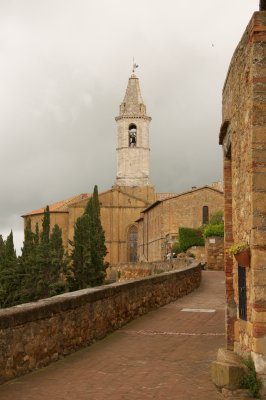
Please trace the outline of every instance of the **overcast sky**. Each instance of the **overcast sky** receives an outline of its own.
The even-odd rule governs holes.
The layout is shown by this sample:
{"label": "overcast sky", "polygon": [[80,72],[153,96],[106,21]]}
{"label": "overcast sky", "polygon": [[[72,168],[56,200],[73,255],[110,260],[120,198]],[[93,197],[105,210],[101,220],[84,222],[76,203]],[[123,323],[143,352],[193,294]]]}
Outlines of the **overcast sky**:
{"label": "overcast sky", "polygon": [[4,236],[13,228],[17,248],[21,247],[23,227],[21,215],[26,212],[79,193],[91,192],[94,184],[98,184],[100,192],[109,189],[115,181],[116,169],[116,124],[114,118],[118,113],[131,72],[133,55],[139,66],[137,72],[148,113],[152,118],[150,129],[151,160],[150,177],[157,190],[178,192],[219,180],[222,175],[221,149],[218,144],[218,137],[221,120],[221,99],[222,89],[231,57],[254,11],[258,10],[260,0],[50,0],[0,0],[0,186],[1,190],[0,231]]}

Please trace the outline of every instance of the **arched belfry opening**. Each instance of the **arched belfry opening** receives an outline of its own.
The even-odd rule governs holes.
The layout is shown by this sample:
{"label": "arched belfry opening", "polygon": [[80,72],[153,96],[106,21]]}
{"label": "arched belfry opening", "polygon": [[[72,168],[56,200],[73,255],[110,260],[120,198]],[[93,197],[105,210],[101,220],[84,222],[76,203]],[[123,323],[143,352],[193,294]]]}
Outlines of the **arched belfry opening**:
{"label": "arched belfry opening", "polygon": [[138,230],[136,226],[134,225],[133,225],[129,227],[128,232],[128,261],[131,262],[137,262],[137,252],[138,234]]}
{"label": "arched belfry opening", "polygon": [[137,143],[137,126],[134,124],[130,124],[129,127],[128,131],[129,133],[129,147],[136,147]]}

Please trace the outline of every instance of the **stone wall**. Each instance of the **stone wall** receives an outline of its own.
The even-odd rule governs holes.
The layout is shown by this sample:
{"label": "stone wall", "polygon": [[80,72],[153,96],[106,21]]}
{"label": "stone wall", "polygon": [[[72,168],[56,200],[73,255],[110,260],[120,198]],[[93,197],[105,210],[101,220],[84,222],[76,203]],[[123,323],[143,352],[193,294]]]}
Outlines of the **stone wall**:
{"label": "stone wall", "polygon": [[184,269],[124,283],[117,283],[110,285],[68,293],[39,301],[35,303],[30,303],[6,309],[0,310],[0,382],[19,376],[37,368],[44,366],[66,355],[99,339],[137,317],[177,299],[191,292],[200,285],[201,277],[201,268],[196,263]]}
{"label": "stone wall", "polygon": [[148,262],[126,263],[115,266],[108,268],[107,275],[107,279],[122,282],[122,281],[136,279],[154,275],[175,270],[179,270],[187,267],[192,265],[195,261],[192,257],[178,257],[168,261],[168,260],[149,263]]}
{"label": "stone wall", "polygon": [[207,262],[206,269],[211,270],[219,270],[223,271],[224,269],[224,237],[213,236],[211,237],[206,238],[205,242],[205,246],[206,262]]}
{"label": "stone wall", "polygon": [[225,260],[227,311],[227,345],[241,355],[251,354],[255,362],[257,372],[261,373],[266,383],[266,270],[265,266],[266,254],[266,89],[266,12],[255,12],[234,54],[230,65],[223,92],[223,122],[220,134],[220,142],[223,146],[224,158],[225,221],[225,248],[229,247],[233,243],[247,242],[250,246],[251,254],[251,267],[246,269],[246,297],[247,313],[246,318],[239,316],[238,264],[235,260],[226,255]]}
{"label": "stone wall", "polygon": [[143,212],[143,219],[139,221],[139,230],[138,253],[139,259],[151,262],[164,259],[171,247],[178,234],[179,227],[199,228],[203,223],[203,207],[207,205],[210,215],[218,211],[223,210],[223,192],[207,186],[201,188],[197,188],[188,192],[183,193],[170,198],[155,202]]}

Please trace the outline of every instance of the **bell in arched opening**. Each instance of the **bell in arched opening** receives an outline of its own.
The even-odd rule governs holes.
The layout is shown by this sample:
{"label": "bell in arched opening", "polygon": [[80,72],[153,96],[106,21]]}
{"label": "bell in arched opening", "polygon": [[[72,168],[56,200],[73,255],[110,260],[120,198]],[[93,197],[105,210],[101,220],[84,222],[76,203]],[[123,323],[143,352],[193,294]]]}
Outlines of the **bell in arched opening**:
{"label": "bell in arched opening", "polygon": [[134,124],[130,124],[129,127],[129,147],[136,147],[137,141],[137,126]]}

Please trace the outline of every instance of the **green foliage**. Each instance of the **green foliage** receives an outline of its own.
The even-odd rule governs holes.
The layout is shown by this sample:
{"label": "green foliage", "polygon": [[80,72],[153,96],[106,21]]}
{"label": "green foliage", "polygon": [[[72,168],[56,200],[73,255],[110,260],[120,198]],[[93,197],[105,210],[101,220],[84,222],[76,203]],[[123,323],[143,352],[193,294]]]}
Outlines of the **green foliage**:
{"label": "green foliage", "polygon": [[227,249],[228,254],[233,255],[240,253],[240,252],[245,250],[249,250],[249,245],[246,243],[238,243],[231,246],[231,247]]}
{"label": "green foliage", "polygon": [[177,241],[173,243],[172,248],[172,252],[178,254],[182,252],[180,248],[180,246],[179,241]]}
{"label": "green foliage", "polygon": [[184,252],[189,248],[193,246],[204,246],[204,241],[202,233],[202,230],[182,227],[183,228],[179,228],[179,246],[181,251]]}
{"label": "green foliage", "polygon": [[78,219],[75,225],[74,239],[71,243],[73,248],[71,256],[72,264],[68,280],[71,290],[75,290],[93,286],[101,285],[104,281],[105,277],[105,272],[107,265],[104,261],[104,258],[107,253],[105,243],[105,237],[100,218],[100,206],[97,185],[94,188],[93,196],[89,199],[83,215]]}
{"label": "green foliage", "polygon": [[62,241],[62,231],[56,223],[51,232],[50,225],[50,214],[49,207],[45,207],[41,233],[37,223],[35,227],[35,232],[32,231],[31,220],[27,220],[24,233],[24,239],[21,256],[17,258],[13,242],[13,236],[12,231],[5,241],[0,234],[0,307],[7,307],[59,294],[69,289],[74,290],[102,284],[105,278],[105,272],[107,265],[104,261],[106,253],[105,238],[100,219],[100,207],[97,186],[95,186],[93,195],[89,200],[84,213],[77,221],[75,227],[74,239],[72,243],[73,249],[71,256],[71,269],[67,264],[67,260]]}
{"label": "green foliage", "polygon": [[42,224],[41,241],[43,243],[49,243],[50,229],[50,215],[49,206],[46,206],[45,210],[44,211],[44,216]]}
{"label": "green foliage", "polygon": [[153,271],[154,274],[160,274],[165,272],[164,269],[156,267],[155,267]]}
{"label": "green foliage", "polygon": [[46,207],[43,222],[41,236],[39,233],[39,228],[36,223],[35,232],[32,232],[30,219],[27,220],[24,233],[24,239],[21,257],[17,259],[13,243],[13,238],[12,231],[5,242],[0,236],[0,307],[6,307],[37,300],[41,298],[48,297],[64,292],[66,288],[63,277],[66,265],[62,240],[62,232],[58,225],[54,226],[50,235],[50,216],[49,207]]}
{"label": "green foliage", "polygon": [[17,303],[18,301],[17,296],[18,288],[20,284],[17,259],[13,241],[13,235],[12,230],[6,240],[3,240],[2,236],[0,236],[0,307],[7,307]]}
{"label": "green foliage", "polygon": [[218,225],[223,224],[223,211],[221,210],[216,212],[212,214],[211,215],[209,221],[209,225]]}
{"label": "green foliage", "polygon": [[222,224],[215,224],[213,225],[209,224],[205,226],[203,230],[204,236],[206,238],[212,236],[216,236],[223,237],[224,235],[224,225]]}
{"label": "green foliage", "polygon": [[253,360],[249,357],[250,358],[244,359],[242,360],[243,364],[247,366],[248,370],[248,371],[243,377],[241,380],[240,385],[241,383],[241,388],[246,389],[248,389],[249,393],[253,398],[257,398],[262,387],[262,381],[257,377],[255,367]]}

